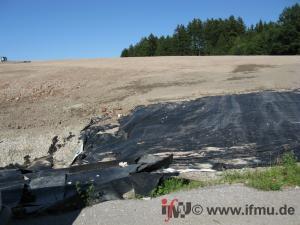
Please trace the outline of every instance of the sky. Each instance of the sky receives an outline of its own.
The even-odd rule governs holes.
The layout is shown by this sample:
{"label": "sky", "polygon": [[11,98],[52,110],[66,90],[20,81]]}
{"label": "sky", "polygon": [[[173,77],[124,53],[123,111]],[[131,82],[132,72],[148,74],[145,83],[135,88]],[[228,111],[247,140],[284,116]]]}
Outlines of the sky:
{"label": "sky", "polygon": [[261,19],[265,21],[276,21],[284,8],[300,2],[300,0],[178,0],[154,0],[148,1],[140,0],[46,0],[0,0],[0,13],[1,17],[0,30],[0,55],[5,56],[12,60],[44,60],[90,58],[119,57],[122,49],[129,46],[129,44],[138,42],[142,36],[147,36],[151,33],[158,35],[172,34],[177,24],[186,24],[194,18],[199,18],[203,20],[210,18],[225,18],[231,15],[242,17],[247,25],[254,24]]}

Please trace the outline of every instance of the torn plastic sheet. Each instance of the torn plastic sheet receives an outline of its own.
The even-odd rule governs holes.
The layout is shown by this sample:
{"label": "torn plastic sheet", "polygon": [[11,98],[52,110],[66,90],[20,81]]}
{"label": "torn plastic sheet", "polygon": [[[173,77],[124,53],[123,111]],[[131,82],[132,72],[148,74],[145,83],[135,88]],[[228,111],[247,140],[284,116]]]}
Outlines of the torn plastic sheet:
{"label": "torn plastic sheet", "polygon": [[134,164],[129,164],[125,167],[118,166],[118,162],[110,162],[73,166],[69,168],[59,169],[51,169],[38,171],[32,170],[0,170],[0,191],[2,195],[2,205],[11,208],[13,215],[19,217],[45,212],[50,212],[83,207],[86,204],[82,198],[82,193],[85,193],[92,185],[93,189],[93,193],[89,193],[94,203],[110,200],[121,199],[130,191],[140,195],[148,195],[158,184],[160,180],[164,177],[164,173],[157,173],[156,168],[160,169],[166,168],[170,165],[172,158],[172,154],[164,158],[156,156],[152,157],[150,156],[144,158],[151,159],[149,162],[146,160],[136,159]]}
{"label": "torn plastic sheet", "polygon": [[170,153],[174,154],[174,163],[180,168],[203,169],[200,164],[210,164],[209,169],[220,170],[231,168],[237,168],[268,165],[277,161],[285,151],[292,151],[300,158],[300,93],[296,91],[292,92],[277,92],[267,91],[257,93],[233,95],[206,97],[190,101],[175,103],[162,103],[138,107],[129,115],[119,120],[119,130],[113,134],[105,133],[105,129],[110,131],[113,126],[92,123],[82,131],[82,137],[84,141],[83,153],[77,158],[76,163],[101,161],[107,151],[115,155],[116,160],[129,162],[146,154],[157,154]]}

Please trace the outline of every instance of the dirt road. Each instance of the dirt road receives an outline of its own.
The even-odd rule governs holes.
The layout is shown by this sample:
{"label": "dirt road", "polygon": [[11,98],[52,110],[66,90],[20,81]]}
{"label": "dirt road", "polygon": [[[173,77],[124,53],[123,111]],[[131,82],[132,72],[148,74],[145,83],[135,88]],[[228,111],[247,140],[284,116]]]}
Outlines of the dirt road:
{"label": "dirt road", "polygon": [[300,56],[229,56],[215,57],[163,57],[77,60],[22,63],[0,63],[0,167],[12,162],[22,163],[24,155],[29,155],[33,158],[42,156],[46,154],[54,136],[67,137],[71,131],[75,136],[93,115],[110,114],[114,121],[118,116],[126,114],[136,106],[157,102],[174,101],[199,98],[205,96],[261,91],[266,90],[288,90],[300,88]]}

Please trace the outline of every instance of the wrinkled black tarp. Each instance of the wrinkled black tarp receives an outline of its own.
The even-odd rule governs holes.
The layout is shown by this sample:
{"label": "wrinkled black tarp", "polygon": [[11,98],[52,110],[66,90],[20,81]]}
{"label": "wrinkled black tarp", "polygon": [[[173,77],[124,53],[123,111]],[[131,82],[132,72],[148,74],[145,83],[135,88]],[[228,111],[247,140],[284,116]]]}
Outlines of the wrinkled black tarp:
{"label": "wrinkled black tarp", "polygon": [[[94,203],[117,199],[122,199],[126,193],[130,192],[142,196],[149,195],[159,183],[164,176],[170,176],[157,171],[158,169],[167,168],[172,160],[172,155],[164,157],[152,156],[145,156],[143,159],[137,158],[136,163],[127,165],[123,167],[119,166],[117,162],[100,162],[92,164],[80,165],[62,169],[44,169],[39,171],[26,169],[6,169],[0,170],[0,192],[2,197],[0,207],[4,205],[7,209],[11,209],[12,213],[15,217],[19,217],[46,212],[58,211],[70,209],[80,208],[87,204],[82,196],[91,186],[94,190],[88,194]],[[7,214],[2,213],[0,219],[6,217]]]}
{"label": "wrinkled black tarp", "polygon": [[[184,157],[176,157],[174,161],[178,164],[189,167],[201,163],[210,163],[217,169],[246,166],[231,163],[231,159],[243,159],[248,166],[267,165],[277,160],[284,151],[293,151],[300,158],[300,92],[279,92],[265,91],[265,92],[246,94],[206,97],[191,101],[176,103],[164,103],[138,107],[129,115],[119,120],[120,125],[119,130],[116,134],[105,134],[105,131],[115,127],[115,125],[97,125],[97,121],[83,129],[82,136],[85,142],[83,154],[78,158],[77,164],[83,160],[87,162],[95,162],[104,158],[106,152],[112,152],[119,161],[130,161],[147,153],[152,153],[174,152],[174,156],[179,152],[195,151],[199,153],[201,157],[190,156]],[[223,151],[214,150],[206,151],[205,147],[217,147]]]}

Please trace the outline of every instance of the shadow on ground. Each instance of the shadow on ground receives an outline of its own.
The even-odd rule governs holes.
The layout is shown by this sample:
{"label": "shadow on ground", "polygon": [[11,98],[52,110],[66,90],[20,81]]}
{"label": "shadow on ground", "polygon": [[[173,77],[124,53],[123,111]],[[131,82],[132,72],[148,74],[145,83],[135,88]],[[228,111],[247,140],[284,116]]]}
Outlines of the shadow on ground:
{"label": "shadow on ground", "polygon": [[60,225],[72,225],[75,220],[78,216],[81,210],[75,210],[77,211],[72,211],[59,214],[47,215],[40,216],[42,215],[40,215],[35,217],[31,217],[19,219],[13,219],[10,224],[13,225]]}

